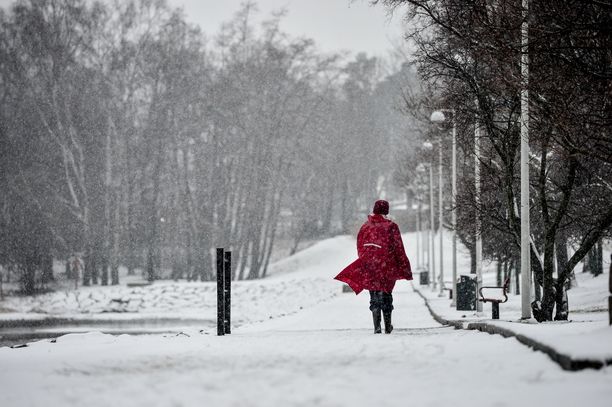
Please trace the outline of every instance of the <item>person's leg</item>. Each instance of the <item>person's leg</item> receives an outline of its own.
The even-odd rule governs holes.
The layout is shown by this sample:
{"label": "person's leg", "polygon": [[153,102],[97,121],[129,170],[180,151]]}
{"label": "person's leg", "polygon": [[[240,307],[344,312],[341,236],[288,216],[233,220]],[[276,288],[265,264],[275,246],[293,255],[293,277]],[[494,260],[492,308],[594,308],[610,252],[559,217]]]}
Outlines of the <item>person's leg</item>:
{"label": "person's leg", "polygon": [[382,311],[383,305],[383,292],[370,290],[369,292],[370,294],[370,310],[373,311],[377,309]]}
{"label": "person's leg", "polygon": [[391,292],[387,293],[388,292],[380,292],[380,306],[383,312],[390,312],[394,309],[393,302],[393,297]]}
{"label": "person's leg", "polygon": [[382,292],[378,291],[374,291],[370,290],[370,310],[372,311],[374,327],[374,333],[381,333],[381,320],[382,298]]}
{"label": "person's leg", "polygon": [[385,327],[385,333],[389,334],[393,330],[393,326],[391,322],[391,315],[393,308],[394,310],[393,303],[393,298],[391,292],[387,293],[382,291],[381,296],[381,307],[383,314],[384,321]]}

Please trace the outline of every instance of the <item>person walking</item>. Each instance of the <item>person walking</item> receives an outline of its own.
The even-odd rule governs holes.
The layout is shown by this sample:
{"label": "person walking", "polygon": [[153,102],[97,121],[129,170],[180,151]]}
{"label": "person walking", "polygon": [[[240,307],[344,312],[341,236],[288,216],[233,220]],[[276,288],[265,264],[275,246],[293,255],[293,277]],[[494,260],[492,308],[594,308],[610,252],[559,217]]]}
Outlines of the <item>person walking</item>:
{"label": "person walking", "polygon": [[374,203],[373,213],[369,215],[367,220],[360,229],[357,238],[358,259],[341,271],[334,279],[347,283],[357,295],[364,289],[370,290],[370,308],[372,312],[375,334],[381,333],[381,311],[383,315],[385,327],[385,333],[390,334],[393,329],[391,314],[394,308],[392,293],[396,280],[413,280],[410,263],[405,252],[398,225],[387,217],[389,210],[389,203],[384,200],[379,200]]}

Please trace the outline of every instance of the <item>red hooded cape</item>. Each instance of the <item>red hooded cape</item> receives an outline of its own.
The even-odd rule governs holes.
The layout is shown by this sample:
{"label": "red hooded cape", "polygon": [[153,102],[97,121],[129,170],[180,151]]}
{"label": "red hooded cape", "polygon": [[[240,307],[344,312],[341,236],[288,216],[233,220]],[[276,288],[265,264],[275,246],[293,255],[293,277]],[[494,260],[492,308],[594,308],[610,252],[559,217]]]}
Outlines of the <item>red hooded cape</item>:
{"label": "red hooded cape", "polygon": [[411,266],[405,252],[398,226],[393,222],[382,215],[368,215],[368,221],[364,223],[358,234],[357,241],[358,259],[341,271],[334,279],[347,283],[357,295],[364,289],[387,292],[392,292],[396,281],[401,279],[412,280]]}

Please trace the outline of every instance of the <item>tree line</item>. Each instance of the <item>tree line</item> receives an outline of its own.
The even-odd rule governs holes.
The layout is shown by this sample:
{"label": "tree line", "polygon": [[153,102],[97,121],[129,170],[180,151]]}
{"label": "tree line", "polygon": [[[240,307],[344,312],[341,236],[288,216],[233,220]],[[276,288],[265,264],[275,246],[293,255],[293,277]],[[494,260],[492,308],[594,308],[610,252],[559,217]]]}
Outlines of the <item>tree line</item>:
{"label": "tree line", "polygon": [[[531,261],[535,284],[534,316],[540,320],[568,319],[566,290],[575,267],[588,255],[587,267],[601,268],[591,259],[596,256],[601,265],[601,240],[612,236],[612,71],[612,4],[588,0],[555,2],[529,0],[528,20],[530,173]],[[417,49],[414,63],[423,82],[422,90],[405,94],[405,109],[421,122],[421,138],[442,139],[446,163],[450,163],[450,144],[448,127],[442,132],[426,123],[432,110],[443,108],[454,109],[458,133],[458,190],[455,209],[446,204],[446,216],[452,208],[458,212],[457,234],[471,251],[474,265],[474,244],[477,231],[475,226],[480,222],[485,256],[497,262],[506,270],[519,268],[520,234],[520,145],[521,37],[524,10],[520,0],[472,1],[456,0],[379,0],[372,3],[380,3],[392,10],[406,12],[407,38]],[[480,146],[481,188],[480,199],[476,198],[474,179],[475,142]],[[415,152],[416,158],[405,172],[417,179],[416,164],[430,159],[425,150]]]}
{"label": "tree line", "polygon": [[65,260],[76,254],[83,259],[82,285],[119,283],[119,267],[124,264],[130,275],[141,269],[150,281],[162,277],[210,280],[214,275],[212,252],[216,246],[232,249],[237,260],[233,278],[240,279],[264,277],[278,237],[291,239],[293,252],[301,241],[351,230],[360,211],[370,204],[389,180],[396,152],[390,146],[403,137],[400,114],[392,108],[393,74],[384,81],[381,61],[361,54],[351,59],[318,51],[312,39],[291,37],[281,30],[282,12],[271,16],[262,23],[255,23],[256,4],[247,1],[213,36],[206,36],[199,27],[187,23],[181,11],[169,7],[163,0],[117,1],[111,4],[81,0],[18,0],[0,15],[0,265],[19,277],[23,291],[29,295],[53,279],[53,260]]}

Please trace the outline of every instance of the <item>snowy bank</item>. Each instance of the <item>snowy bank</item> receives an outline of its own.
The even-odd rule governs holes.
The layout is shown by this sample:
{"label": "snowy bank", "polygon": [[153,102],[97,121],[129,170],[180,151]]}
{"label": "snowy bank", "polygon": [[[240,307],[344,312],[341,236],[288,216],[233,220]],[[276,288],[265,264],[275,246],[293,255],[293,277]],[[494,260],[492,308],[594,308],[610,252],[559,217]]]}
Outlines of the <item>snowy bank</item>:
{"label": "snowy bank", "polygon": [[[509,301],[500,305],[500,320],[491,320],[491,303],[483,303],[483,313],[471,311],[458,311],[451,305],[451,301],[446,295],[440,298],[438,291],[426,286],[419,286],[417,280],[413,286],[424,298],[437,319],[444,323],[467,329],[477,329],[488,332],[517,337],[522,343],[547,353],[567,369],[575,369],[587,367],[599,367],[612,364],[612,327],[608,325],[608,311],[607,307],[609,270],[606,266],[605,274],[595,277],[587,273],[576,273],[577,286],[568,291],[568,296],[570,308],[569,321],[559,321],[538,323],[533,319],[526,321],[521,321],[521,296],[508,293]],[[460,247],[458,275],[469,274],[469,259],[464,248]],[[489,284],[494,284],[495,274],[493,265],[488,264],[482,279]],[[445,249],[449,259],[452,247],[450,239],[445,240]],[[449,276],[452,264],[445,262],[445,275]],[[409,243],[412,236],[408,236]]]}

